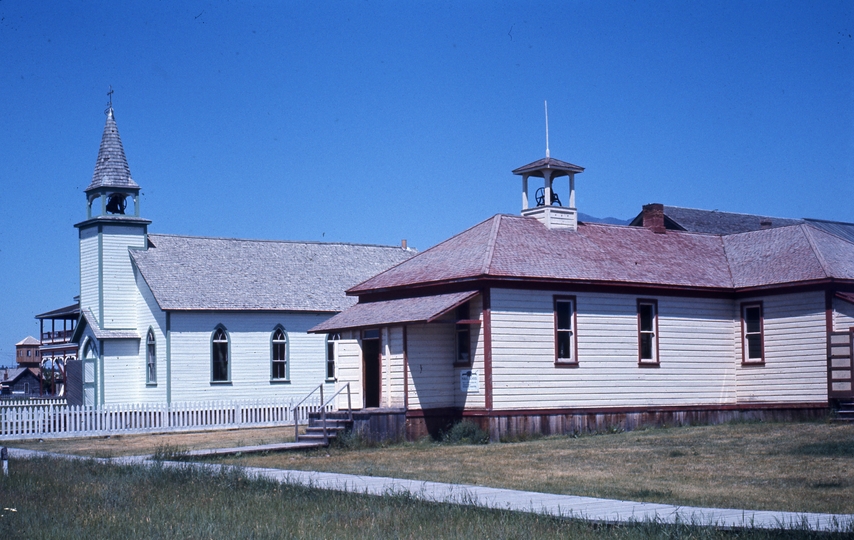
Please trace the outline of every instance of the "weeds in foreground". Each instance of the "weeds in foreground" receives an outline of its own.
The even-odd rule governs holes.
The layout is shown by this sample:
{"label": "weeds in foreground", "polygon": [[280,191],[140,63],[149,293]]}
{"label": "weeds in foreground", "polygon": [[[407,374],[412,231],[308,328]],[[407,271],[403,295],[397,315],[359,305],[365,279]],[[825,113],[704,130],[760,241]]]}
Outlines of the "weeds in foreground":
{"label": "weeds in foreground", "polygon": [[288,485],[251,477],[239,468],[168,467],[158,464],[151,467],[107,465],[90,461],[38,459],[16,461],[9,477],[0,479],[0,538],[65,539],[140,538],[480,538],[605,538],[620,539],[675,538],[722,539],[842,538],[854,532],[851,527],[836,535],[813,532],[806,521],[793,531],[773,530],[720,531],[700,523],[665,524],[658,522],[608,525],[445,503],[424,503],[411,495],[391,494],[381,497],[345,493]]}
{"label": "weeds in foreground", "polygon": [[452,425],[449,430],[442,435],[442,441],[449,444],[487,444],[489,441],[489,433],[473,422],[464,420]]}
{"label": "weeds in foreground", "polygon": [[160,445],[155,450],[151,458],[156,461],[168,461],[181,460],[187,456],[187,451],[179,447],[171,445]]}

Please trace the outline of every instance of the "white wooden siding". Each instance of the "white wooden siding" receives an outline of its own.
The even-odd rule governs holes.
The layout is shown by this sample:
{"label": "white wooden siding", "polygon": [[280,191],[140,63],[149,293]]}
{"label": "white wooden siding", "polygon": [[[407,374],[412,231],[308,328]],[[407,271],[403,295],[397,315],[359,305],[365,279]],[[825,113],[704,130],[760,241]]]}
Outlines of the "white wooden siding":
{"label": "white wooden siding", "polygon": [[[455,368],[452,382],[455,396],[455,406],[467,409],[481,409],[485,407],[485,380],[482,297],[478,296],[470,301],[470,318],[480,320],[480,325],[470,325],[470,331],[472,362],[471,367],[461,368]],[[478,373],[479,389],[478,393],[468,392],[463,392],[460,387],[460,374],[468,369]],[[448,361],[453,364],[456,354],[455,349]]]}
{"label": "white wooden siding", "polygon": [[102,234],[103,305],[104,311],[101,321],[101,327],[105,329],[127,329],[136,328],[136,311],[135,307],[138,300],[138,294],[128,247],[144,247],[145,239],[142,227],[130,229],[124,227],[104,226]]}
{"label": "white wooden siding", "polygon": [[839,298],[833,298],[833,327],[834,331],[847,331],[852,327],[854,327],[854,304],[843,300]]}
{"label": "white wooden siding", "polygon": [[595,293],[577,293],[578,367],[554,367],[554,333],[553,296],[563,292],[492,289],[492,346],[493,408],[499,410],[574,407],[608,407],[725,404],[735,403],[732,327],[733,307],[731,301],[723,300],[671,297],[643,297],[658,299],[658,337],[660,365],[656,367],[638,367],[637,296]]}
{"label": "white wooden siding", "polygon": [[[336,390],[342,388],[346,383],[350,383],[351,404],[354,409],[360,409],[364,407],[362,388],[362,372],[361,347],[358,339],[342,339],[337,342],[336,351],[336,363],[337,379]],[[345,390],[338,401],[338,407],[344,409],[347,405],[347,396]]]}
{"label": "white wooden siding", "polygon": [[409,371],[408,384],[409,410],[451,407],[455,405],[454,376],[457,371],[453,368],[455,331],[453,324],[432,324],[410,325],[407,330],[407,344]]}
{"label": "white wooden siding", "polygon": [[384,407],[404,407],[404,360],[403,327],[392,327],[384,330],[383,335],[383,357],[382,361],[383,377],[383,386],[381,394]]}
{"label": "white wooden siding", "polygon": [[[141,376],[133,380],[135,391],[138,397],[135,403],[165,403],[167,399],[167,374],[166,315],[158,306],[147,284],[136,271],[135,276],[140,299],[137,311],[138,331],[141,339],[138,354],[135,360],[137,364],[142,367]],[[156,347],[156,372],[157,378],[156,385],[147,385],[146,381],[147,367],[147,335],[149,327],[154,331]]]}
{"label": "white wooden siding", "polygon": [[[103,340],[103,386],[99,381],[99,388],[104,388],[104,394],[100,402],[104,404],[129,403],[136,403],[140,401],[145,378],[145,366],[138,361],[141,340],[131,339]],[[142,387],[137,383],[141,378],[143,382]]]}
{"label": "white wooden siding", "polygon": [[[236,400],[260,398],[300,399],[326,379],[326,335],[306,334],[308,329],[329,317],[321,314],[289,313],[198,313],[172,312],[171,324],[172,402],[221,399]],[[211,384],[211,335],[218,324],[223,325],[228,332],[230,349],[231,384]],[[270,382],[271,334],[278,323],[287,331],[289,360],[289,382]],[[334,383],[330,382],[326,391],[332,390]]]}
{"label": "white wooden siding", "polygon": [[767,402],[780,403],[827,402],[827,374],[826,327],[823,291],[750,298],[737,302],[763,301],[763,324],[765,355],[765,365],[742,366],[741,328],[740,315],[735,321],[738,394],[738,401],[742,403]]}
{"label": "white wooden siding", "polygon": [[80,297],[81,305],[90,309],[96,318],[100,319],[99,294],[99,282],[98,277],[99,267],[98,262],[99,252],[97,228],[93,228],[80,230]]}

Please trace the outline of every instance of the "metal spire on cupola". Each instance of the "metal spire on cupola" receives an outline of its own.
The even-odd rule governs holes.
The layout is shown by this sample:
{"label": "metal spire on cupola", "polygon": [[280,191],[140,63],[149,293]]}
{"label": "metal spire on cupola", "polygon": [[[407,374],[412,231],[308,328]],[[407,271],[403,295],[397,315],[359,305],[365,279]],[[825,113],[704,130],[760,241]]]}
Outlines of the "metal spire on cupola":
{"label": "metal spire on cupola", "polygon": [[[570,163],[555,159],[550,157],[549,140],[548,113],[547,102],[545,102],[546,152],[546,157],[513,170],[513,174],[522,176],[522,215],[528,217],[535,217],[550,229],[561,228],[575,230],[577,226],[577,211],[575,207],[575,175],[583,172],[584,168]],[[560,199],[553,189],[553,180],[566,175],[569,180],[568,207],[563,207]],[[544,185],[535,192],[535,207],[529,209],[528,186],[528,177],[536,177],[543,178]]]}
{"label": "metal spire on cupola", "polygon": [[89,204],[88,218],[93,217],[92,203],[101,198],[101,207],[100,212],[95,208],[96,213],[102,215],[110,214],[123,216],[126,212],[127,198],[131,197],[134,204],[133,214],[138,216],[138,198],[140,187],[132,178],[114,116],[112,101],[113,90],[111,86],[108,93],[109,100],[105,112],[106,120],[92,180],[85,190]]}

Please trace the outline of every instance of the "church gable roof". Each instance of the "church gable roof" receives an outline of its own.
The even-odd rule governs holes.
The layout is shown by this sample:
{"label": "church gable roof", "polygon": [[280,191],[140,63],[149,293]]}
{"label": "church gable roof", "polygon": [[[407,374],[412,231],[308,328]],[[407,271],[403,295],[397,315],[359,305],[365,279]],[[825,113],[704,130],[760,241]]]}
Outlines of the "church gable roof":
{"label": "church gable roof", "polygon": [[132,179],[115,120],[112,107],[107,110],[107,116],[92,181],[85,191],[89,191],[104,187],[111,187],[129,189],[139,189],[138,185]]}
{"label": "church gable roof", "polygon": [[160,307],[165,310],[239,310],[336,312],[352,305],[357,300],[345,296],[344,291],[353,285],[412,257],[412,252],[396,247],[339,243],[266,241],[163,235],[149,235],[151,246],[146,250],[131,250],[132,259]]}

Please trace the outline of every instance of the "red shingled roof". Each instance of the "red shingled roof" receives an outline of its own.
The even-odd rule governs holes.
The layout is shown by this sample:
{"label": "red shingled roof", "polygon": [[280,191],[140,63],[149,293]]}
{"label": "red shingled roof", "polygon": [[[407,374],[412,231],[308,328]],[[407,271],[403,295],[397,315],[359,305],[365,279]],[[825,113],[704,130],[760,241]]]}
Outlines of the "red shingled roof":
{"label": "red shingled roof", "polygon": [[646,228],[580,223],[576,231],[547,228],[534,219],[519,216],[497,215],[350,289],[349,294],[360,294],[434,284],[475,280],[479,278],[654,286],[697,289],[734,289],[810,281],[828,278],[854,279],[854,244],[807,224],[798,225],[725,236],[677,231],[657,234]]}

